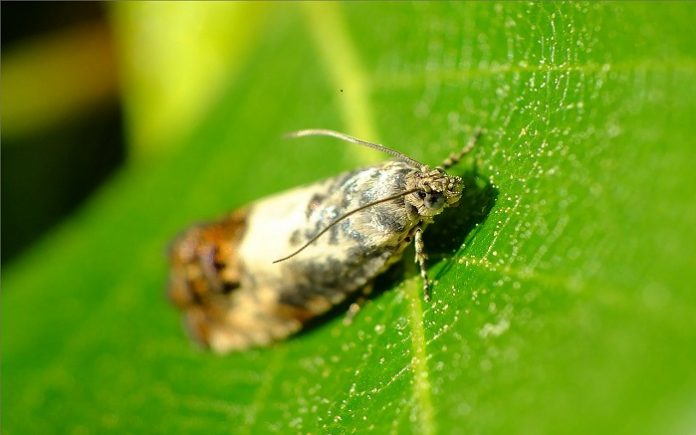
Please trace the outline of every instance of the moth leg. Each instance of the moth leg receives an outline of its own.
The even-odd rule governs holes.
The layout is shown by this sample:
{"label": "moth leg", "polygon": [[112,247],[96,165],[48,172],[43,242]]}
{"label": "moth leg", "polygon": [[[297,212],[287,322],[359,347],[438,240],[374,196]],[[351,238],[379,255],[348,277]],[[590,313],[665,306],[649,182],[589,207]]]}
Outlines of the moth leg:
{"label": "moth leg", "polygon": [[451,153],[443,162],[440,166],[441,168],[446,170],[455,165],[466,155],[473,150],[482,133],[481,128],[476,128],[473,134],[467,143],[461,151]]}
{"label": "moth leg", "polygon": [[350,325],[363,306],[364,306],[368,299],[368,296],[372,293],[373,287],[373,283],[369,283],[361,289],[361,294],[349,307],[344,318],[343,323],[346,325]]}
{"label": "moth leg", "polygon": [[425,302],[430,300],[430,289],[431,285],[427,275],[426,265],[426,261],[427,257],[424,251],[425,249],[422,237],[423,231],[422,227],[418,226],[415,232],[415,262],[419,265],[420,273],[421,277],[423,281],[423,288]]}

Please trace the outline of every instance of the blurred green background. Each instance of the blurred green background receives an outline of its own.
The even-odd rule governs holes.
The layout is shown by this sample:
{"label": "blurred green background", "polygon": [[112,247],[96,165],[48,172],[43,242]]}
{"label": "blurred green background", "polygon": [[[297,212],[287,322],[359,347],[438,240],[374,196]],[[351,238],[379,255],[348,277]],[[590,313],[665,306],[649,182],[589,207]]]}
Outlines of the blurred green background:
{"label": "blurred green background", "polygon": [[[696,294],[696,216],[693,126],[696,120],[696,11],[689,3],[108,3],[2,3],[2,430],[6,433],[322,432],[459,433],[691,433],[696,431]],[[410,251],[349,328],[338,315],[321,326],[277,346],[220,357],[191,346],[181,329],[178,314],[163,297],[167,273],[165,250],[169,239],[189,224],[214,217],[260,197],[380,160],[381,156],[327,139],[282,140],[282,133],[302,128],[329,127],[383,143],[433,165],[460,146],[477,125],[487,131],[469,166],[498,192],[489,211],[473,196],[427,233],[431,275],[437,279],[431,304],[423,303]]]}
{"label": "blurred green background", "polygon": [[118,77],[113,37],[103,5],[97,3],[53,2],[7,2],[2,5],[2,174],[2,264],[24,251],[38,238],[82,203],[124,160],[125,145],[118,94]]}

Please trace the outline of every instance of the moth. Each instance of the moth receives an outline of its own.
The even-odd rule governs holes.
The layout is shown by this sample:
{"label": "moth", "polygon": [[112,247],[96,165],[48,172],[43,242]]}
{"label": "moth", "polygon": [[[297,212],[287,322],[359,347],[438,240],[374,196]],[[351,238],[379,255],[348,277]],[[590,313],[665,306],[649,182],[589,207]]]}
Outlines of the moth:
{"label": "moth", "polygon": [[[481,131],[476,132],[461,151],[450,154],[441,165],[433,168],[390,148],[331,130],[310,129],[291,133],[291,137],[328,136],[381,151],[394,157],[380,164],[344,173],[329,179],[261,199],[216,221],[194,226],[175,239],[170,248],[171,271],[168,292],[170,299],[183,311],[185,323],[190,333],[198,342],[220,353],[267,345],[296,333],[308,322],[349,298],[368,293],[374,279],[402,257],[405,247],[415,242],[415,260],[420,269],[425,300],[429,300],[431,284],[427,275],[423,231],[445,208],[456,205],[462,195],[463,183],[461,177],[448,175],[446,170],[456,164],[473,149]],[[359,308],[359,302],[349,306],[353,315]]]}

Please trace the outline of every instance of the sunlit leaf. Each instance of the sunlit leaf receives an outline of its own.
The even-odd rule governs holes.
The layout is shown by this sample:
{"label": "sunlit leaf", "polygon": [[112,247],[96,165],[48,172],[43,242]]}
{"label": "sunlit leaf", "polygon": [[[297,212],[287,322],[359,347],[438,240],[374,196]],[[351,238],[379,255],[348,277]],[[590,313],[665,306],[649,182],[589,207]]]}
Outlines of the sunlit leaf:
{"label": "sunlit leaf", "polygon": [[[694,430],[696,394],[695,262],[696,216],[693,127],[696,116],[696,70],[692,6],[685,3],[424,3],[282,4],[271,9],[253,53],[183,146],[162,160],[130,166],[63,228],[3,273],[2,334],[3,373],[2,428],[9,433],[80,432],[240,432],[595,433],[682,433]],[[432,276],[437,280],[431,304],[421,301],[419,280],[409,258],[380,283],[381,290],[348,327],[340,315],[298,337],[270,348],[219,357],[191,346],[180,329],[178,313],[162,297],[167,273],[164,250],[171,237],[190,223],[219,214],[260,197],[372,161],[373,156],[328,139],[282,140],[281,133],[307,127],[334,128],[383,142],[433,165],[461,146],[476,125],[487,130],[470,164],[478,178],[461,207],[428,229]]]}

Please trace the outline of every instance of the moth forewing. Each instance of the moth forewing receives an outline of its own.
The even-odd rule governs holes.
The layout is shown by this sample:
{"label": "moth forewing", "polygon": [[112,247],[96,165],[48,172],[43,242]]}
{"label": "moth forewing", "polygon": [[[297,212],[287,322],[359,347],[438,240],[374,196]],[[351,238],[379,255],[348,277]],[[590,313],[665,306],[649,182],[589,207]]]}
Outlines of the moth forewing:
{"label": "moth forewing", "polygon": [[[460,178],[447,175],[443,168],[432,169],[396,151],[329,130],[302,130],[293,136],[326,135],[389,152],[396,160],[341,174],[329,179],[262,199],[216,222],[191,228],[175,241],[170,253],[172,268],[169,289],[170,298],[184,311],[188,329],[198,341],[220,353],[268,344],[294,334],[309,320],[324,313],[369,284],[392,264],[400,259],[405,248],[415,239],[417,259],[423,277],[425,298],[429,293],[422,234],[425,225],[445,208],[456,203],[461,195],[462,183]],[[444,164],[462,157],[452,154]]]}

